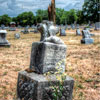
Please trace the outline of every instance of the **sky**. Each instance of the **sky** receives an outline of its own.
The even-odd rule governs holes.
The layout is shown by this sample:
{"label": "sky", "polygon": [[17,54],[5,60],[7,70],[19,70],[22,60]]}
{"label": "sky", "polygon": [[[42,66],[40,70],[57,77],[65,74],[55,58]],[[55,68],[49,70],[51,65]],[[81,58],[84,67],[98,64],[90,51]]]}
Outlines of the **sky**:
{"label": "sky", "polygon": [[[14,17],[23,12],[28,11],[32,11],[34,13],[39,9],[47,9],[49,4],[50,4],[51,0],[0,0],[0,15],[7,14],[12,17]],[[68,11],[69,10],[74,8],[75,9],[82,9],[82,6],[84,2],[84,0],[55,0],[56,2],[56,7],[59,8],[63,8]]]}

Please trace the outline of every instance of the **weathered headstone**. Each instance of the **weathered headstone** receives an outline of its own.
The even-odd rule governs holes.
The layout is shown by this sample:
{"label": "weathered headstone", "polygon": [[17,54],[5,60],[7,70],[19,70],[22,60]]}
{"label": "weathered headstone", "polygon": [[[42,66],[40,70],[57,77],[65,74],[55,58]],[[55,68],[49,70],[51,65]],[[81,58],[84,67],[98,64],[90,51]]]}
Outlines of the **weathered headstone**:
{"label": "weathered headstone", "polygon": [[60,36],[66,36],[66,30],[62,28],[61,30],[60,28]]}
{"label": "weathered headstone", "polygon": [[2,24],[1,27],[2,30],[5,30],[5,25]]}
{"label": "weathered headstone", "polygon": [[82,44],[93,44],[94,42],[94,40],[92,39],[90,34],[88,30],[83,30],[82,33],[83,39],[81,41]]}
{"label": "weathered headstone", "polygon": [[75,29],[75,25],[73,24],[71,24],[71,28],[74,30]]}
{"label": "weathered headstone", "polygon": [[5,30],[0,30],[0,46],[10,46],[10,43],[8,41],[7,39],[6,41],[7,31]]}
{"label": "weathered headstone", "polygon": [[29,32],[28,27],[25,27],[23,32],[24,34],[28,34]]}
{"label": "weathered headstone", "polygon": [[9,31],[16,31],[16,23],[15,22],[11,22],[10,24]]}
{"label": "weathered headstone", "polygon": [[19,33],[15,33],[17,34],[14,34],[15,39],[19,39],[20,38],[20,34]]}
{"label": "weathered headstone", "polygon": [[77,28],[76,31],[76,35],[81,35],[81,32],[79,28]]}
{"label": "weathered headstone", "polygon": [[100,30],[100,22],[96,22],[95,25],[95,30]]}
{"label": "weathered headstone", "polygon": [[[49,36],[45,35],[47,36],[44,38],[42,38],[42,41],[33,43],[32,45],[31,58],[30,66],[28,70],[23,71],[19,72],[18,78],[17,89],[17,98],[20,100],[53,100],[54,98],[53,93],[55,92],[49,87],[54,86],[59,86],[59,82],[56,78],[56,75],[52,74],[51,76],[50,74],[50,80],[48,80],[46,76],[43,75],[43,73],[50,72],[50,71],[54,72],[57,71],[56,68],[56,64],[60,61],[64,59],[66,59],[66,46],[63,41],[59,38],[55,36]],[[61,100],[72,100],[72,94],[73,90],[74,80],[68,76],[66,76],[64,81],[62,95]],[[62,72],[66,71],[65,70],[65,63],[63,62],[59,67],[63,69]],[[49,31],[50,25],[48,29],[47,27],[49,26],[45,24],[46,26],[45,28],[47,28],[47,32],[46,34],[49,34],[50,29]],[[40,28],[43,28],[42,31],[43,29],[44,31],[44,27],[40,27],[39,29],[40,32]],[[54,34],[56,34],[56,31],[54,31]],[[43,26],[44,24],[43,25],[40,26]],[[41,33],[42,34],[44,33]]]}

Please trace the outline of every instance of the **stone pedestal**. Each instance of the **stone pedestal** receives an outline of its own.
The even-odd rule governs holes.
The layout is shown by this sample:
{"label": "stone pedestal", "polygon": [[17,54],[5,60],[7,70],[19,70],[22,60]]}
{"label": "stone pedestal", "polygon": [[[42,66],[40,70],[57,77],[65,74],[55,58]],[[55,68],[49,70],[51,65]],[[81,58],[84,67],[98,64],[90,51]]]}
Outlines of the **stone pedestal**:
{"label": "stone pedestal", "polygon": [[[32,69],[36,71],[38,73],[42,73],[40,74],[50,71],[56,71],[56,70],[55,68],[57,63],[65,59],[66,59],[66,47],[67,49],[66,45],[62,44],[58,44],[47,42],[36,42],[32,44],[31,60],[30,65],[30,69]],[[65,70],[65,63],[62,63],[61,67],[63,68],[63,73]]]}
{"label": "stone pedestal", "polygon": [[8,40],[6,40],[7,32],[6,30],[0,30],[0,46],[6,46],[10,47],[10,42],[9,44]]}
{"label": "stone pedestal", "polygon": [[[59,82],[59,80],[58,82],[55,75],[51,75],[50,78],[51,80],[48,81],[47,77],[39,74],[33,73],[35,72],[29,73],[26,71],[21,71],[23,72],[19,72],[18,80],[17,89],[17,96],[18,98],[16,99],[21,100],[53,100],[53,98],[54,98],[52,94],[53,92],[52,88],[50,87],[53,86],[58,86]],[[63,94],[61,99],[58,100],[72,100],[72,93],[73,89],[74,81],[73,79],[67,76],[66,77],[66,78],[64,82],[62,94]]]}

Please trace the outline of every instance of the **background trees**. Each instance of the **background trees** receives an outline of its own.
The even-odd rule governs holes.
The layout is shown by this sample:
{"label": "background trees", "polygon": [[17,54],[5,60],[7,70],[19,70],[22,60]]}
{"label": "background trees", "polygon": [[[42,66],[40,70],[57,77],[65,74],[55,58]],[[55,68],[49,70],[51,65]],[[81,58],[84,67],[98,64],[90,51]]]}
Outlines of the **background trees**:
{"label": "background trees", "polygon": [[[100,0],[87,0],[89,1],[85,2],[82,8],[82,10],[76,10],[72,9],[68,11],[64,11],[66,10],[60,8],[56,8],[56,24],[60,25],[61,24],[71,24],[75,22],[77,22],[79,24],[85,24],[83,23],[87,24],[90,21],[95,22],[99,21],[100,16],[99,12],[100,14],[100,4],[99,2]],[[16,17],[11,18],[7,15],[6,14],[1,16],[0,17],[0,24],[10,25],[8,24],[12,21],[16,22],[17,26],[18,24],[22,26],[30,25],[30,26],[34,24],[41,23],[43,19],[44,20],[48,20],[48,12],[47,10],[43,10],[39,9],[34,15],[33,12],[29,11],[31,12],[24,12],[20,14]]]}

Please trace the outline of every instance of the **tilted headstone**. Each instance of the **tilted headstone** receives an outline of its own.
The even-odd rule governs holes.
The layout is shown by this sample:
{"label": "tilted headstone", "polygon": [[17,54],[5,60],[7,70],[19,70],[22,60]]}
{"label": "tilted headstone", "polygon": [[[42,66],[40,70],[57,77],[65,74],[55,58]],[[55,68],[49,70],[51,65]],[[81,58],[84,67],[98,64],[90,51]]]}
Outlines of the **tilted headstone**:
{"label": "tilted headstone", "polygon": [[17,34],[14,34],[15,39],[19,39],[20,38],[20,34],[19,33],[15,33]]}
{"label": "tilted headstone", "polygon": [[[45,36],[40,42],[36,42],[32,44],[31,59],[30,66],[28,70],[23,71],[19,72],[18,78],[17,89],[17,98],[20,100],[53,100],[54,98],[53,94],[54,92],[51,88],[51,86],[59,86],[59,82],[56,78],[56,75],[52,74],[51,76],[50,74],[50,80],[45,76],[43,75],[44,73],[52,71],[53,73],[58,70],[56,70],[56,64],[64,59],[66,59],[66,46],[63,41],[59,38],[55,36],[52,36],[57,33],[56,32],[56,27],[53,35],[52,33],[52,31],[48,29],[52,29],[54,30],[54,26],[50,25],[51,24],[48,21],[46,25],[46,23],[42,23],[39,28],[38,28],[40,32],[43,32],[40,30],[45,30],[44,32],[47,34],[42,33],[40,34],[44,34]],[[66,75],[64,82],[63,87],[61,100],[72,100],[72,96],[74,81],[71,77],[67,76]],[[65,62],[64,62],[58,67],[62,68],[62,72],[65,72]],[[53,28],[49,28],[52,26]],[[52,35],[50,37],[50,34],[52,34]],[[47,32],[45,32],[46,30],[47,30]],[[46,29],[44,28],[48,28]]]}
{"label": "tilted headstone", "polygon": [[94,42],[94,40],[92,39],[90,34],[88,30],[83,30],[82,33],[83,39],[81,41],[82,44],[93,44]]}
{"label": "tilted headstone", "polygon": [[100,30],[100,22],[96,22],[95,25],[95,30]]}
{"label": "tilted headstone", "polygon": [[10,43],[8,41],[7,39],[6,41],[7,31],[5,30],[0,30],[0,46],[10,46]]}
{"label": "tilted headstone", "polygon": [[77,28],[76,31],[76,35],[81,35],[81,32],[79,28]]}

